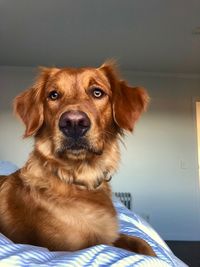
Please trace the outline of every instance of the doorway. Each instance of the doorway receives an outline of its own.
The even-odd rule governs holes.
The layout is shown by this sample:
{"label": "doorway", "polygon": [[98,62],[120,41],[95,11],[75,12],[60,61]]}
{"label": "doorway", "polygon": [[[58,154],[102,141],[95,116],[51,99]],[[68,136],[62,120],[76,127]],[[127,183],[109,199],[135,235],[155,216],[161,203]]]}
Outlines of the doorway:
{"label": "doorway", "polygon": [[199,184],[200,182],[200,101],[197,101],[196,104],[196,114],[197,130],[197,136],[198,152],[198,163],[199,179]]}

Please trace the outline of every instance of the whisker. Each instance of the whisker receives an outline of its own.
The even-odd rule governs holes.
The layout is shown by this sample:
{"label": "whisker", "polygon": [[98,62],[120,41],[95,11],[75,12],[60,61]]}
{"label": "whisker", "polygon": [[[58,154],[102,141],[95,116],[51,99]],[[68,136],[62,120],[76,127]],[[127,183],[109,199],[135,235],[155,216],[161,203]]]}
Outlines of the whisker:
{"label": "whisker", "polygon": [[[124,147],[126,150],[127,148],[127,147],[124,141],[120,135],[118,133],[117,139],[118,137],[118,139]],[[116,135],[111,132],[105,130],[104,133],[107,134],[108,134],[115,137],[115,136]]]}
{"label": "whisker", "polygon": [[127,147],[124,141],[120,136],[119,138],[118,138],[121,143],[126,150],[127,148]]}

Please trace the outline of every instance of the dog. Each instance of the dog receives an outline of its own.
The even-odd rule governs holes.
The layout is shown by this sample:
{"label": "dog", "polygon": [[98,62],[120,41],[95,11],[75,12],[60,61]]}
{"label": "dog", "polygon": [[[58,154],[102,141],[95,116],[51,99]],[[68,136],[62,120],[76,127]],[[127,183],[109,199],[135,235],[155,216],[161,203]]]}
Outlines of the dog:
{"label": "dog", "polygon": [[73,251],[82,249],[99,244],[105,244],[122,248],[141,254],[156,256],[153,250],[147,242],[137,237],[132,237],[119,233],[117,215],[111,199],[111,191],[109,183],[110,178],[117,169],[120,156],[118,142],[125,131],[132,131],[135,123],[148,104],[148,96],[145,90],[139,87],[131,87],[120,77],[116,67],[112,62],[106,62],[98,68],[41,68],[40,74],[33,86],[16,97],[14,101],[14,112],[22,120],[26,127],[24,135],[25,138],[34,136],[35,142],[33,151],[25,165],[14,173],[7,176],[1,176],[0,183],[0,231],[14,242],[23,243],[46,247],[50,250]]}

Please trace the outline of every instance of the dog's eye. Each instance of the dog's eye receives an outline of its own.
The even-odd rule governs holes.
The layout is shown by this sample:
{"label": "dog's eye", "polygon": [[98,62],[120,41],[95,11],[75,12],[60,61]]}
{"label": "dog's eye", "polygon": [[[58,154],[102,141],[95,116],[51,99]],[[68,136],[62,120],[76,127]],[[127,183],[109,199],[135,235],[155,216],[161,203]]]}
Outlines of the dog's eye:
{"label": "dog's eye", "polygon": [[102,98],[105,94],[105,93],[102,89],[98,88],[93,88],[91,94],[92,92],[92,96],[95,98]]}
{"label": "dog's eye", "polygon": [[48,96],[48,98],[54,101],[58,99],[60,96],[58,92],[54,90],[50,92]]}

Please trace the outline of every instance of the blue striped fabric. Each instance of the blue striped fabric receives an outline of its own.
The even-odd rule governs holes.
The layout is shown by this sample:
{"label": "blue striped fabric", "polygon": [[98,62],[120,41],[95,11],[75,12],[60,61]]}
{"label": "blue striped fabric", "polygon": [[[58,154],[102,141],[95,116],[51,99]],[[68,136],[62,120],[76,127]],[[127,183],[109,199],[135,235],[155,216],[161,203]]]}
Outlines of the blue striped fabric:
{"label": "blue striped fabric", "polygon": [[64,266],[73,267],[92,266],[90,267],[105,266],[123,267],[130,266],[146,267],[169,266],[178,266],[182,267],[187,266],[174,255],[163,240],[159,236],[144,220],[137,215],[134,214],[123,206],[118,200],[114,199],[113,201],[118,213],[121,232],[126,234],[133,235],[140,237],[147,241],[152,247],[157,255],[157,258],[140,255],[121,249],[104,245],[100,245],[74,252],[51,252],[44,248],[29,245],[15,244],[4,236],[0,234],[0,266],[55,266]]}
{"label": "blue striped fabric", "polygon": [[0,159],[0,175],[8,175],[16,171],[18,168],[16,165],[8,161],[1,161]]}

